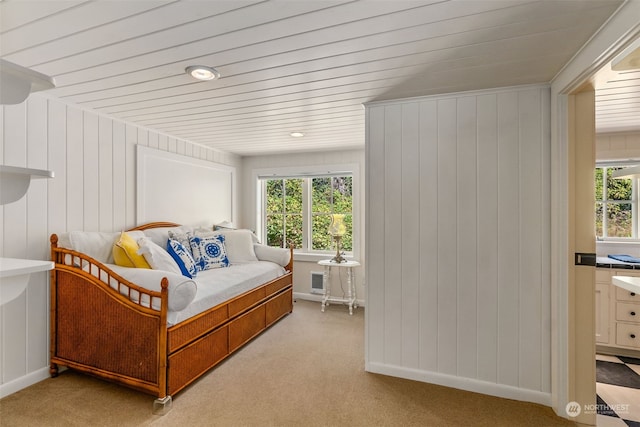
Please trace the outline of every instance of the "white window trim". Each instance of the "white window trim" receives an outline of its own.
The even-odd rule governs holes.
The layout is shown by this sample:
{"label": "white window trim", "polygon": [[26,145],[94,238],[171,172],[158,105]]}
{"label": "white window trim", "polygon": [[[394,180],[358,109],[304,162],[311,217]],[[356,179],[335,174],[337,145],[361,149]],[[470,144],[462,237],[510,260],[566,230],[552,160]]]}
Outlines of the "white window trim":
{"label": "white window trim", "polygon": [[[351,259],[360,259],[360,253],[361,231],[364,225],[361,221],[360,211],[361,191],[360,172],[358,163],[349,163],[347,164],[315,165],[303,166],[256,169],[253,170],[253,180],[256,190],[256,196],[255,200],[256,206],[256,232],[262,242],[266,239],[264,225],[263,196],[265,189],[265,178],[274,178],[272,179],[298,177],[302,178],[309,177],[315,177],[323,175],[333,175],[348,174],[352,176],[352,202],[353,228],[352,232],[353,248],[352,253],[344,258]],[[294,261],[318,261],[333,256],[335,252],[311,251],[296,249],[294,253]],[[303,198],[311,196],[303,194]],[[303,202],[303,207],[308,204]],[[303,211],[303,215],[309,213]]]}
{"label": "white window trim", "polygon": [[[631,243],[636,243],[640,242],[640,235],[638,235],[640,230],[639,225],[640,221],[638,205],[640,198],[640,187],[639,178],[632,178],[632,199],[629,201],[607,201],[607,187],[604,182],[607,178],[603,175],[603,200],[596,200],[597,203],[603,203],[606,207],[606,203],[631,203],[632,207],[632,235],[636,237],[624,238],[626,237],[612,237],[608,236],[604,237],[596,237],[597,242],[607,242],[622,243],[626,242]],[[619,162],[611,161],[596,163],[596,168],[608,168],[634,165],[638,165],[638,161],[621,161]],[[607,217],[606,213],[603,217],[603,233],[608,225],[607,222]]]}

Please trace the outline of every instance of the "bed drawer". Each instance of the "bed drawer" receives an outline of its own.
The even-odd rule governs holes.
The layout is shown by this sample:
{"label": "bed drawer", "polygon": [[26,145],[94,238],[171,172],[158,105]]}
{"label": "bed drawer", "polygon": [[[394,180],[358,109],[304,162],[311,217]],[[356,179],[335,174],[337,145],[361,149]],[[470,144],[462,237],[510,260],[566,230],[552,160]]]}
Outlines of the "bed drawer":
{"label": "bed drawer", "polygon": [[183,388],[226,357],[229,353],[228,344],[228,327],[225,326],[205,336],[177,352],[169,357],[168,375],[167,379],[168,389],[168,394],[172,395]]}
{"label": "bed drawer", "polygon": [[290,289],[267,302],[266,307],[266,325],[269,326],[285,315],[291,312],[293,308],[292,297],[292,289]]}
{"label": "bed drawer", "polygon": [[238,314],[242,312],[253,305],[265,299],[266,297],[266,290],[264,285],[235,299],[229,302],[228,306],[229,308],[229,317],[231,318]]}
{"label": "bed drawer", "polygon": [[265,305],[262,304],[229,323],[229,351],[232,352],[257,335],[266,328],[265,316],[266,310]]}
{"label": "bed drawer", "polygon": [[267,296],[272,295],[283,289],[292,283],[292,278],[290,273],[286,275],[281,277],[266,285],[266,292]]}
{"label": "bed drawer", "polygon": [[185,345],[199,336],[204,334],[214,329],[225,322],[229,319],[228,310],[228,306],[224,305],[211,311],[207,311],[198,315],[193,318],[178,324],[170,328],[168,332],[168,352],[171,353]]}

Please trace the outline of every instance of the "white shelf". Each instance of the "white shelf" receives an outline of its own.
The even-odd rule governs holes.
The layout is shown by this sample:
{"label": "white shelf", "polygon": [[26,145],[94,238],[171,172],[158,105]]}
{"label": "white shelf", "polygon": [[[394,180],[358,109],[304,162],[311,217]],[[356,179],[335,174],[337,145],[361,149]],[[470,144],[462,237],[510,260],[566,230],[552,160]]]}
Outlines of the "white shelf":
{"label": "white shelf", "polygon": [[51,89],[55,87],[55,82],[53,78],[43,74],[2,59],[0,59],[0,104],[18,104],[24,102],[31,93],[38,91]]}
{"label": "white shelf", "polygon": [[0,205],[3,205],[14,202],[22,198],[26,193],[32,179],[51,178],[55,177],[53,171],[3,165],[0,165]]}
{"label": "white shelf", "polygon": [[9,258],[0,258],[0,305],[6,304],[19,296],[25,290],[29,280],[30,274],[40,272],[52,270],[55,264],[51,261],[32,260]]}

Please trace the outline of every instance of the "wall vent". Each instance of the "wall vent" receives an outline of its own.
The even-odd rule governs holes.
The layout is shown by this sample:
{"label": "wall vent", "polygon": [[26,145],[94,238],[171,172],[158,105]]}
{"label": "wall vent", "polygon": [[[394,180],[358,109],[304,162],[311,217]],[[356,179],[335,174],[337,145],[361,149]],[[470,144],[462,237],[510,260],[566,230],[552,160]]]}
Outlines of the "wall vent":
{"label": "wall vent", "polygon": [[311,274],[311,293],[314,294],[324,294],[323,277],[323,272],[316,272],[312,271]]}

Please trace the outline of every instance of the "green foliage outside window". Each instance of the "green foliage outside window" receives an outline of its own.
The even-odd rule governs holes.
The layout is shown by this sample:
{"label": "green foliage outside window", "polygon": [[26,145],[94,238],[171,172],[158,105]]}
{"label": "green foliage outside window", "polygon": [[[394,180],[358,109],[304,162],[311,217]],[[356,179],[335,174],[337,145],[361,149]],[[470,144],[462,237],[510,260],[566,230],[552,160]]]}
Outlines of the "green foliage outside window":
{"label": "green foliage outside window", "polygon": [[[629,238],[633,237],[633,220],[632,216],[633,208],[632,202],[633,186],[631,179],[611,179],[612,172],[621,168],[609,167],[599,167],[595,169],[596,227],[596,236],[601,237],[622,237]],[[606,233],[604,229],[605,217],[606,219]]]}
{"label": "green foliage outside window", "polygon": [[302,233],[303,193],[302,191],[303,179],[279,179],[277,180],[268,180],[266,184],[267,197],[266,210],[267,245],[272,246],[287,247],[292,243],[296,249],[302,247]]}
{"label": "green foliage outside window", "polygon": [[266,224],[267,244],[271,246],[287,247],[291,243],[296,248],[302,248],[304,232],[307,222],[303,214],[303,187],[308,184],[311,198],[309,222],[311,223],[310,250],[329,251],[334,250],[334,243],[327,230],[331,221],[331,214],[345,214],[344,222],[348,230],[342,240],[342,246],[345,251],[353,251],[353,199],[353,186],[352,177],[348,176],[336,177],[301,178],[289,179],[272,179],[266,181]]}

